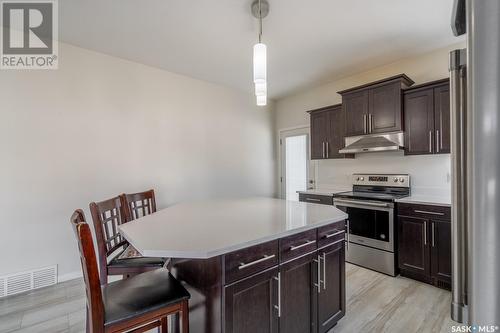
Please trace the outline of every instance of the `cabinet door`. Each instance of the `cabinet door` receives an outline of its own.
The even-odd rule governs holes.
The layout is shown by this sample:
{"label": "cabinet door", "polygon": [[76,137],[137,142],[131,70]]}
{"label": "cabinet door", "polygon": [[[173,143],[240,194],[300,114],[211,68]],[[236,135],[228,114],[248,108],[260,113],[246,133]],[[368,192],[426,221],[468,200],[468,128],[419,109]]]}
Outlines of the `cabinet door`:
{"label": "cabinet door", "polygon": [[401,85],[399,82],[390,84],[371,89],[369,91],[369,108],[368,131],[370,133],[382,133],[402,130],[402,116],[401,93]]}
{"label": "cabinet door", "polygon": [[344,148],[345,144],[345,118],[344,113],[341,106],[332,109],[328,112],[329,116],[328,122],[329,124],[329,130],[327,142],[328,142],[327,151],[327,158],[344,158],[346,155],[338,153],[340,149]]}
{"label": "cabinet door", "polygon": [[278,268],[274,268],[263,272],[235,283],[224,288],[224,324],[226,333],[273,333],[278,332],[278,312],[276,308],[278,304]]}
{"label": "cabinet door", "polygon": [[311,159],[321,159],[326,158],[326,142],[328,135],[329,130],[328,115],[327,111],[312,112],[310,116],[311,128]]}
{"label": "cabinet door", "polygon": [[434,97],[434,92],[432,88],[430,89],[423,90],[407,93],[404,96],[405,124],[405,154],[408,155],[431,154],[434,152],[433,137],[434,139],[434,105],[433,101]]}
{"label": "cabinet door", "polygon": [[342,105],[346,119],[346,136],[354,136],[367,134],[368,112],[368,90],[364,90],[356,92],[349,93],[342,96]]}
{"label": "cabinet door", "polygon": [[451,142],[450,121],[450,106],[449,83],[439,87],[434,88],[434,96],[435,138],[435,153],[450,153]]}
{"label": "cabinet door", "polygon": [[295,333],[299,333],[316,332],[317,322],[316,315],[317,293],[314,284],[316,280],[318,263],[315,260],[317,255],[315,250],[315,253],[301,257],[283,265],[280,268],[281,299],[280,304],[281,308],[280,325],[280,332]]}
{"label": "cabinet door", "polygon": [[345,315],[345,261],[344,240],[340,240],[332,245],[318,251],[320,266],[320,290],[318,294],[318,332],[323,333],[327,332]]}
{"label": "cabinet door", "polygon": [[451,224],[449,221],[431,220],[431,275],[436,285],[441,287],[450,288],[451,286]]}
{"label": "cabinet door", "polygon": [[399,263],[399,268],[404,272],[409,273],[410,277],[430,282],[430,261],[429,246],[428,244],[430,240],[428,236],[429,221],[425,219],[402,216],[399,216],[398,223]]}

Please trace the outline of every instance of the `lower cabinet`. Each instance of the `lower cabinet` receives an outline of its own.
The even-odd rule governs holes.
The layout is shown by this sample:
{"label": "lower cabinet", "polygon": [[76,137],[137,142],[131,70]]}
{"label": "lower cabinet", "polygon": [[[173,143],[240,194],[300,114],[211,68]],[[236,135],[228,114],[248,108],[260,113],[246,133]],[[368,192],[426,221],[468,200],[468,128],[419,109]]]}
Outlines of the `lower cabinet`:
{"label": "lower cabinet", "polygon": [[270,333],[279,332],[278,327],[279,316],[278,309],[278,294],[279,278],[278,267],[271,269],[247,278],[228,286],[224,290],[225,316],[223,321],[225,326],[225,333]]}
{"label": "lower cabinet", "polygon": [[345,260],[344,239],[335,240],[326,246],[289,260],[266,270],[228,285],[224,287],[224,303],[223,320],[225,333],[260,333],[273,332],[296,333],[323,333],[328,331],[345,315]]}
{"label": "lower cabinet", "polygon": [[445,207],[422,205],[414,205],[406,204],[398,207],[398,244],[399,266],[402,275],[422,281],[433,284],[439,287],[447,289],[451,289],[451,230],[450,209]]}
{"label": "lower cabinet", "polygon": [[318,251],[320,267],[320,279],[319,277],[320,286],[318,294],[318,332],[323,333],[329,331],[345,314],[345,252],[344,241],[342,240]]}
{"label": "lower cabinet", "polygon": [[299,333],[316,332],[317,320],[316,316],[317,300],[317,288],[314,287],[317,282],[318,270],[318,257],[316,251],[307,255],[291,261],[280,266],[280,277],[281,291],[280,289],[281,304],[279,324],[281,332]]}

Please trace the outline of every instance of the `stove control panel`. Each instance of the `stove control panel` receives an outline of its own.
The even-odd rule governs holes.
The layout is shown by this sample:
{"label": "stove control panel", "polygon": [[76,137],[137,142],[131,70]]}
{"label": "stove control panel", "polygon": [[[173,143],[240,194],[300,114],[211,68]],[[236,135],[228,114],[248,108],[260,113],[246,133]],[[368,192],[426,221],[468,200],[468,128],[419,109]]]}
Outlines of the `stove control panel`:
{"label": "stove control panel", "polygon": [[404,187],[410,187],[410,176],[407,174],[353,174],[353,185],[381,186]]}

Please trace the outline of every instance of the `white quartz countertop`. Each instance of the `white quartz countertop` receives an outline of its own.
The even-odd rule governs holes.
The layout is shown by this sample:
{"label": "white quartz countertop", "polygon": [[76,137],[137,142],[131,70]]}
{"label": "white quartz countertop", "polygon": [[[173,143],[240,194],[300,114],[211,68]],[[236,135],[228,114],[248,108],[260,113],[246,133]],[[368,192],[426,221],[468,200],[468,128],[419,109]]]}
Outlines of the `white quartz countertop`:
{"label": "white quartz countertop", "polygon": [[451,207],[451,197],[447,196],[422,195],[411,195],[411,196],[395,200],[397,201],[395,202],[422,204],[434,205]]}
{"label": "white quartz countertop", "polygon": [[246,198],[242,199],[218,200],[178,204],[131,222],[122,225],[118,228],[123,235],[143,256],[200,259],[206,259],[265,242],[343,220],[347,218],[347,214],[333,206],[268,198]]}
{"label": "white quartz countertop", "polygon": [[351,191],[353,189],[347,188],[314,188],[316,189],[312,189],[301,191],[297,191],[297,193],[308,194],[320,195],[333,196],[333,195],[338,193]]}

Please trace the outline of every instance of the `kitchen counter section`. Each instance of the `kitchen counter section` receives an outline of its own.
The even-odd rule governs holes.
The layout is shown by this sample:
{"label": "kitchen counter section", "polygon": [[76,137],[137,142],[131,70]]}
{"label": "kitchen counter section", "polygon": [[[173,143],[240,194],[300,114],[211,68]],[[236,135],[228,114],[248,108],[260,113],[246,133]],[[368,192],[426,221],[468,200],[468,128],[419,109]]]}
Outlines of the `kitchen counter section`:
{"label": "kitchen counter section", "polygon": [[424,195],[413,195],[411,196],[395,200],[397,202],[415,204],[421,204],[441,206],[447,207],[451,207],[451,197],[440,196]]}
{"label": "kitchen counter section", "polygon": [[248,247],[341,221],[347,219],[347,214],[332,206],[322,205],[269,198],[247,198],[243,199],[219,200],[178,204],[120,226],[120,233],[144,256],[177,258],[206,259],[218,256]]}

